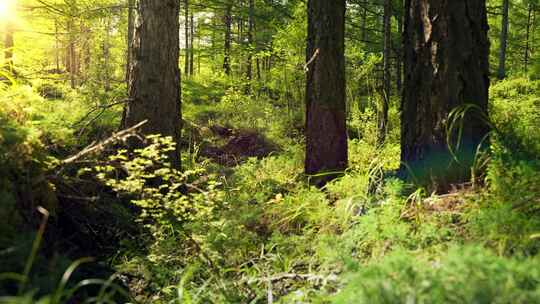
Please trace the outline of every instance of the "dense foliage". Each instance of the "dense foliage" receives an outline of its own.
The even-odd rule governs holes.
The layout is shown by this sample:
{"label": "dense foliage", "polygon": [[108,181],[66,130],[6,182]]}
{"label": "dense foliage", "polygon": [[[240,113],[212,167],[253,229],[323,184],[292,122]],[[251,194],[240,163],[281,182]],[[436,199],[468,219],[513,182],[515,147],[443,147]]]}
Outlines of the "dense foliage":
{"label": "dense foliage", "polygon": [[[0,72],[0,303],[450,303],[540,303],[540,61],[537,43],[539,4],[531,0],[510,1],[507,79],[496,80],[500,43],[502,1],[488,0],[492,78],[489,107],[489,149],[478,155],[471,179],[442,194],[400,178],[400,144],[401,28],[404,14],[401,1],[392,1],[392,83],[385,143],[380,143],[378,118],[384,101],[382,69],[383,63],[382,1],[348,1],[346,26],[347,128],[349,139],[349,168],[323,187],[313,187],[310,176],[304,175],[306,1],[183,1],[180,21],[182,82],[182,170],[170,166],[169,154],[176,149],[170,137],[119,131],[126,101],[126,73],[130,1],[48,1],[19,0],[18,5],[13,47],[13,62],[3,66]],[[231,53],[224,52],[227,27],[222,24],[231,18]],[[145,144],[133,150],[129,144],[134,139],[141,139]],[[230,74],[224,69],[225,56],[229,56]],[[9,7],[10,1],[0,0],[0,10]]]}

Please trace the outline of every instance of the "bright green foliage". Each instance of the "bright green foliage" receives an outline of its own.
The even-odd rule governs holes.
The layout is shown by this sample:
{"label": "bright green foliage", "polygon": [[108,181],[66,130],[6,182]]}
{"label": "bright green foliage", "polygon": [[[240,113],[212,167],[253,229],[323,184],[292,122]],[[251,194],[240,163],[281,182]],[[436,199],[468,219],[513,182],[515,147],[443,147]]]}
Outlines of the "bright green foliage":
{"label": "bright green foliage", "polygon": [[[24,8],[15,38],[15,73],[0,72],[0,220],[0,247],[0,302],[17,303],[126,302],[112,296],[126,289],[137,303],[540,303],[540,204],[540,92],[538,50],[538,25],[532,29],[528,71],[524,69],[525,26],[527,6],[538,1],[511,0],[508,80],[491,83],[490,120],[495,129],[488,140],[489,152],[479,158],[472,184],[458,185],[451,193],[440,196],[404,183],[395,174],[400,165],[400,95],[397,86],[397,60],[403,56],[397,22],[403,14],[400,1],[393,1],[392,34],[392,87],[387,139],[383,147],[377,144],[377,114],[381,107],[382,7],[379,1],[348,0],[346,45],[347,111],[350,168],[341,176],[321,189],[311,187],[303,173],[306,12],[306,1],[254,1],[255,41],[247,43],[249,1],[232,1],[231,76],[224,75],[225,0],[188,1],[195,20],[195,75],[182,74],[182,171],[170,168],[166,154],[174,149],[170,139],[157,136],[146,137],[146,145],[128,152],[121,141],[68,165],[58,162],[117,131],[126,93],[127,13],[125,2],[109,0],[46,1],[20,0]],[[111,209],[107,223],[124,220],[124,212],[132,212],[129,231],[107,244],[111,252],[104,252],[99,263],[116,270],[123,286],[119,288],[108,279],[84,279],[110,276],[76,271],[67,282],[62,276],[76,258],[69,259],[48,243],[41,251],[32,250],[32,233],[19,233],[27,215],[22,198],[28,191],[34,204],[46,207],[52,214],[51,224],[64,223],[71,213],[80,214],[80,223],[49,231],[69,240],[60,247],[71,255],[72,227],[84,227],[93,238],[103,237],[92,230],[92,214],[84,214],[105,206]],[[488,0],[492,67],[497,67],[500,29],[500,0]],[[17,281],[4,280],[24,271],[29,253],[36,254],[25,288],[19,293]],[[69,302],[69,291],[83,283],[96,284],[94,289]],[[68,70],[69,45],[73,42],[79,66],[75,74]],[[265,150],[258,156],[231,150],[250,149],[263,141]],[[246,80],[248,54],[252,56],[252,81]],[[186,53],[182,31],[182,57]],[[94,239],[82,239],[92,247]]]}
{"label": "bright green foliage", "polygon": [[187,171],[182,172],[171,167],[166,154],[171,151],[175,151],[174,144],[170,138],[162,138],[158,136],[150,136],[146,139],[150,142],[143,148],[134,150],[130,156],[127,150],[121,150],[115,155],[110,156],[106,164],[95,167],[96,177],[119,194],[129,196],[132,203],[141,208],[141,221],[151,228],[152,232],[158,234],[168,229],[180,229],[183,224],[196,221],[208,221],[212,219],[216,208],[223,208],[223,193],[219,189],[220,183],[212,180],[202,181],[204,171],[199,170]]}
{"label": "bright green foliage", "polygon": [[537,258],[524,260],[499,257],[484,249],[477,247],[461,247],[457,246],[449,249],[447,253],[442,253],[440,257],[434,258],[426,255],[397,251],[384,257],[376,264],[361,266],[360,270],[351,277],[350,282],[336,297],[333,303],[353,304],[358,303],[494,303],[535,303],[540,301],[540,273],[539,262]]}

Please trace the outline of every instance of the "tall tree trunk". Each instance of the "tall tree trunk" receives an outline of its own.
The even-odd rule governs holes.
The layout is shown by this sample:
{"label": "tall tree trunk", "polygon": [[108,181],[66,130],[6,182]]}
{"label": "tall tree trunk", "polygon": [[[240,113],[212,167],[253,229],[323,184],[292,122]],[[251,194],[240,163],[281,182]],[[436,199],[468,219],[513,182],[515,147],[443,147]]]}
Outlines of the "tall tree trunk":
{"label": "tall tree trunk", "polygon": [[189,75],[190,69],[190,41],[189,12],[189,0],[184,0],[184,26],[185,32],[184,30],[185,46],[185,55],[184,70],[184,74],[186,77]]}
{"label": "tall tree trunk", "polygon": [[381,145],[385,143],[387,131],[388,117],[389,106],[391,95],[391,67],[390,63],[391,59],[391,27],[392,7],[391,0],[384,0],[383,30],[384,34],[383,51],[383,93],[382,104],[379,109],[378,118],[379,127],[378,134],[378,144]]}
{"label": "tall tree trunk", "polygon": [[227,0],[225,9],[224,22],[225,27],[224,48],[224,61],[223,66],[225,74],[229,76],[231,75],[231,64],[230,60],[231,52],[232,27],[232,3],[228,0]]}
{"label": "tall tree trunk", "polygon": [[307,69],[306,98],[306,150],[305,171],[307,175],[324,174],[312,180],[316,184],[321,185],[337,176],[336,172],[345,170],[348,163],[346,121],[344,40],[346,0],[329,1],[325,0],[308,0],[308,7]]}
{"label": "tall tree trunk", "polygon": [[502,9],[502,19],[501,30],[500,43],[499,64],[498,73],[497,75],[499,79],[504,79],[506,76],[506,65],[507,45],[508,41],[509,19],[509,0],[503,0]]}
{"label": "tall tree trunk", "polygon": [[127,40],[127,49],[126,70],[125,75],[126,83],[129,84],[129,79],[130,67],[132,66],[133,42],[133,38],[135,23],[135,10],[136,0],[128,0],[128,17]]}
{"label": "tall tree trunk", "polygon": [[362,4],[361,26],[362,33],[361,34],[362,40],[363,42],[367,42],[368,38],[367,25],[367,8],[368,2],[367,0],[363,0]]}
{"label": "tall tree trunk", "polygon": [[103,75],[104,87],[105,91],[110,91],[111,87],[110,54],[110,37],[111,25],[111,21],[108,15],[105,22],[105,35],[102,46],[103,50],[103,65],[104,63],[103,70]]}
{"label": "tall tree trunk", "polygon": [[193,13],[191,13],[190,20],[190,38],[189,57],[189,75],[192,76],[194,75],[194,44],[195,28],[194,17]]}
{"label": "tall tree trunk", "polygon": [[60,45],[59,28],[58,21],[56,18],[54,23],[55,27],[55,61],[56,69],[55,73],[60,73]]}
{"label": "tall tree trunk", "polygon": [[398,40],[395,44],[396,62],[395,60],[396,68],[396,87],[399,95],[401,93],[402,87],[403,76],[402,75],[403,72],[402,67],[403,56],[402,47],[402,39],[401,39],[403,32],[403,2],[399,1],[400,4],[399,11],[396,12],[397,27],[398,35]]}
{"label": "tall tree trunk", "polygon": [[67,53],[70,81],[70,85],[72,89],[75,89],[77,85],[76,72],[77,67],[76,58],[76,47],[75,43],[76,36],[74,26],[74,17],[70,16],[68,22],[67,26],[69,39],[68,44],[68,55]]}
{"label": "tall tree trunk", "polygon": [[249,93],[251,90],[251,84],[253,76],[252,60],[252,56],[254,40],[254,15],[255,5],[254,0],[249,0],[249,10],[248,27],[248,31],[247,35],[248,45],[246,63],[246,74],[247,84],[246,91]]}
{"label": "tall tree trunk", "polygon": [[[488,112],[489,68],[489,43],[487,33],[488,27],[485,0],[442,1],[428,0],[406,0],[406,14],[404,40],[405,62],[405,79],[402,106],[402,133],[401,137],[402,155],[402,172],[418,182],[435,190],[444,191],[449,189],[451,184],[469,181],[472,166],[477,148],[489,132],[489,128],[482,116]],[[457,108],[469,104],[473,106],[455,126],[462,126],[461,133],[454,129],[447,133],[449,115]]]}
{"label": "tall tree trunk", "polygon": [[529,2],[528,11],[528,16],[526,28],[526,43],[524,57],[524,64],[525,72],[528,72],[528,68],[530,55],[530,38],[532,22],[533,8],[533,4]]}
{"label": "tall tree trunk", "polygon": [[142,130],[144,134],[160,134],[164,136],[170,136],[176,144],[176,150],[169,153],[170,161],[174,167],[180,168],[180,145],[179,147],[181,124],[180,79],[179,62],[179,0],[140,0],[139,9],[139,15],[134,38],[134,53],[129,82],[129,96],[130,100],[125,111],[123,127],[129,127],[148,119]]}

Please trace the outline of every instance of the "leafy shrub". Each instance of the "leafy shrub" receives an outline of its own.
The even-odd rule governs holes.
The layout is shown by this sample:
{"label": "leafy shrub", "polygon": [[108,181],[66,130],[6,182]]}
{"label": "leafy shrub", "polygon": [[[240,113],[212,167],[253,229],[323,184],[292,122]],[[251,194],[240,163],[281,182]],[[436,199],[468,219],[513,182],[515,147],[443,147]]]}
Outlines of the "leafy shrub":
{"label": "leafy shrub", "polygon": [[[211,179],[204,182],[199,181],[204,172],[195,170],[182,172],[172,167],[166,154],[176,150],[171,138],[165,138],[158,136],[149,136],[147,145],[143,148],[137,149],[130,155],[127,150],[119,150],[117,154],[110,156],[106,164],[94,167],[98,178],[115,191],[131,198],[131,202],[141,208],[141,218],[156,236],[170,225],[180,225],[178,228],[188,222],[195,221],[207,221],[211,219],[215,209],[223,203],[223,194],[219,189],[220,184]],[[88,168],[82,172],[88,172]]]}
{"label": "leafy shrub", "polygon": [[386,256],[379,261],[359,267],[357,272],[351,275],[349,282],[343,290],[333,299],[334,303],[345,303],[349,304],[358,303],[430,303],[535,303],[540,301],[540,265],[537,258],[523,260],[499,257],[487,250],[480,247],[452,247],[447,254],[442,254],[440,258],[435,258],[405,251],[397,251]]}

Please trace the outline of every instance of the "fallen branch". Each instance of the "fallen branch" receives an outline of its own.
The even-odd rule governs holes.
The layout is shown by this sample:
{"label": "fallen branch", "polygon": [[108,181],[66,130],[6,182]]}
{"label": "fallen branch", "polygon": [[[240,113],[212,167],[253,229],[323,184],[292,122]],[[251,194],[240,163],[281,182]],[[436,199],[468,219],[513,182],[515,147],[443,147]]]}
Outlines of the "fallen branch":
{"label": "fallen branch", "polygon": [[280,274],[275,276],[263,278],[258,278],[249,280],[248,283],[251,284],[261,282],[273,282],[285,280],[289,279],[293,279],[309,281],[323,281],[327,282],[329,281],[333,282],[337,281],[337,276],[332,274],[333,275],[326,276],[310,274],[283,273],[285,274]]}
{"label": "fallen branch", "polygon": [[148,122],[148,120],[145,120],[127,129],[117,132],[107,139],[96,144],[92,144],[73,156],[70,157],[62,161],[61,164],[69,164],[75,162],[86,155],[100,151],[105,147],[113,142],[122,141],[129,137],[134,136],[134,132],[139,128]]}

